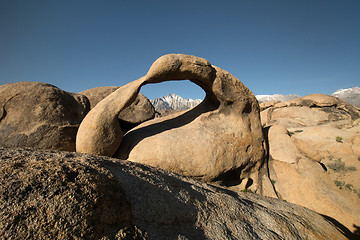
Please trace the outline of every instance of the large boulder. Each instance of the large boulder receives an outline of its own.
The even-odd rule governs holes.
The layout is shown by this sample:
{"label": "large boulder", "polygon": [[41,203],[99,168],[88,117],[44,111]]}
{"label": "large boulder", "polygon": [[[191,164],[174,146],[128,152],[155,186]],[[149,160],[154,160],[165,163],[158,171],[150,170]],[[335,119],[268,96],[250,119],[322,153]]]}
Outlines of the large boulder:
{"label": "large boulder", "polygon": [[[244,179],[248,179],[253,185],[253,190],[257,189],[259,169],[264,162],[265,154],[263,134],[259,114],[259,105],[253,93],[236,78],[229,73],[217,67],[213,66],[205,59],[193,56],[180,54],[170,54],[162,57],[155,61],[145,76],[120,88],[98,103],[89,113],[81,124],[77,137],[77,151],[92,154],[112,156],[122,159],[147,164],[165,169],[206,181],[221,181],[230,175],[240,182]],[[204,101],[194,108],[184,112],[148,121],[138,126],[122,136],[121,128],[116,119],[119,113],[134,101],[141,86],[151,83],[157,83],[172,80],[182,80],[186,78],[203,88],[206,93]]]}
{"label": "large boulder", "polygon": [[277,103],[264,110],[261,114],[268,138],[269,153],[268,170],[273,188],[263,188],[264,195],[274,196],[273,189],[278,198],[307,207],[322,214],[332,217],[354,231],[360,226],[360,144],[360,112],[351,105],[331,96],[316,94],[282,103]]}
{"label": "large boulder", "polygon": [[256,194],[229,191],[158,169],[128,161],[124,162],[109,158],[83,154],[52,151],[35,151],[31,149],[12,149],[0,148],[0,239],[7,239],[336,239],[340,240],[355,237],[349,230],[329,217],[320,215],[306,208],[279,200],[262,197]]}
{"label": "large boulder", "polygon": [[69,93],[49,84],[38,82],[19,82],[17,83],[11,83],[0,86],[0,145],[5,146],[17,146],[75,151],[75,144],[76,134],[80,123],[89,110],[89,103],[85,96],[77,94]]}
{"label": "large boulder", "polygon": [[[121,111],[118,116],[122,130],[127,131],[132,128],[140,124],[141,123],[154,118],[155,116],[155,109],[151,103],[144,95],[139,93],[136,98],[134,102],[129,106]],[[109,86],[104,86],[102,87],[98,87],[86,90],[78,93],[84,95],[89,99],[91,108],[94,108],[97,104],[99,102],[110,94],[117,90],[117,89],[121,87]]]}

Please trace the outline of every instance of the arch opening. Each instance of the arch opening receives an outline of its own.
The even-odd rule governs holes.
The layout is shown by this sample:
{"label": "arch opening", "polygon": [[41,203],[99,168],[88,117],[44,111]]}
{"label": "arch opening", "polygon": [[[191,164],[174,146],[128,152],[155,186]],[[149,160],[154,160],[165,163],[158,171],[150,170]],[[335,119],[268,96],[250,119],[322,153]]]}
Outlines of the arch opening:
{"label": "arch opening", "polygon": [[153,83],[147,84],[141,87],[140,92],[144,95],[149,99],[154,99],[168,95],[173,93],[180,96],[185,99],[199,99],[203,100],[206,94],[204,90],[199,86],[189,80],[173,80],[169,81],[165,81],[160,83]]}
{"label": "arch opening", "polygon": [[206,96],[205,91],[201,87],[194,83],[189,80],[172,80],[154,84],[147,84],[141,87],[140,93],[146,96],[150,100],[159,116],[162,115],[162,116],[170,114],[174,112],[183,111],[192,108],[196,106],[202,102]]}

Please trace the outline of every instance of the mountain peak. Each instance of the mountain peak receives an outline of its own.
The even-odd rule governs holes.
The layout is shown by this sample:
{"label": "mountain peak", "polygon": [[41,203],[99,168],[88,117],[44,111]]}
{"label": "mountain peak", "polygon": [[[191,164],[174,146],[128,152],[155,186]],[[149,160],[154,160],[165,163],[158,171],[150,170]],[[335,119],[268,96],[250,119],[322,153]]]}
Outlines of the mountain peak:
{"label": "mountain peak", "polygon": [[185,99],[178,95],[174,93],[169,94],[169,95],[150,100],[150,101],[153,105],[154,106],[156,111],[165,110],[185,110],[196,106],[203,100],[199,99],[194,99],[196,100],[190,99]]}
{"label": "mountain peak", "polygon": [[360,94],[360,87],[351,87],[353,88],[341,89],[340,89],[336,91],[332,94],[333,96],[341,94],[351,93],[355,93]]}
{"label": "mountain peak", "polygon": [[293,99],[301,97],[299,95],[291,94],[286,95],[278,94],[274,94],[272,95],[256,95],[257,100],[258,98],[259,103],[273,100],[284,101],[292,100]]}
{"label": "mountain peak", "polygon": [[335,97],[339,98],[355,106],[360,107],[360,87],[351,87],[353,88],[344,89],[340,89],[336,91],[332,94],[331,95]]}

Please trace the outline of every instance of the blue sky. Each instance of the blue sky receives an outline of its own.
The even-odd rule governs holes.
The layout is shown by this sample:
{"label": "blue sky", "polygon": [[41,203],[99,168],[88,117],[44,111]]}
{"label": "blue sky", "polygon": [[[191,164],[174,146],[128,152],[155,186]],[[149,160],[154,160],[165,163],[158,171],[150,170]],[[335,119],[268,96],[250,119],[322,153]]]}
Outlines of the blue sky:
{"label": "blue sky", "polygon": [[[151,64],[160,56],[170,53],[181,53],[194,55],[208,59],[211,63],[228,71],[239,79],[256,94],[297,94],[302,96],[313,93],[321,93],[330,94],[340,88],[348,88],[360,85],[360,1],[356,0],[286,0],[282,1],[272,0],[202,1],[190,0],[175,1],[97,0],[0,0],[0,84],[22,81],[38,81],[50,83],[66,91],[77,92],[100,86],[121,86],[146,74]],[[203,98],[204,94],[200,88],[187,81],[181,81],[144,86],[141,92],[151,99],[171,93],[176,93],[186,98]]]}

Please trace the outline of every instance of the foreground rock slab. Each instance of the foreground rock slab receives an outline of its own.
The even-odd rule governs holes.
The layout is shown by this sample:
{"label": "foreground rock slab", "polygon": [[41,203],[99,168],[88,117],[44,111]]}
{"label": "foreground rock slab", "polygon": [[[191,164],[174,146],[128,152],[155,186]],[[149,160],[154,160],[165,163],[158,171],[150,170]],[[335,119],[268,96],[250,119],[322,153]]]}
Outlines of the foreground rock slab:
{"label": "foreground rock slab", "polygon": [[145,165],[110,158],[77,153],[54,151],[35,151],[31,149],[14,149],[0,148],[0,239],[7,239],[155,239],[346,239],[354,237],[346,228],[329,218],[320,215],[308,209],[276,199],[266,198],[250,193],[237,193],[210,185]]}

